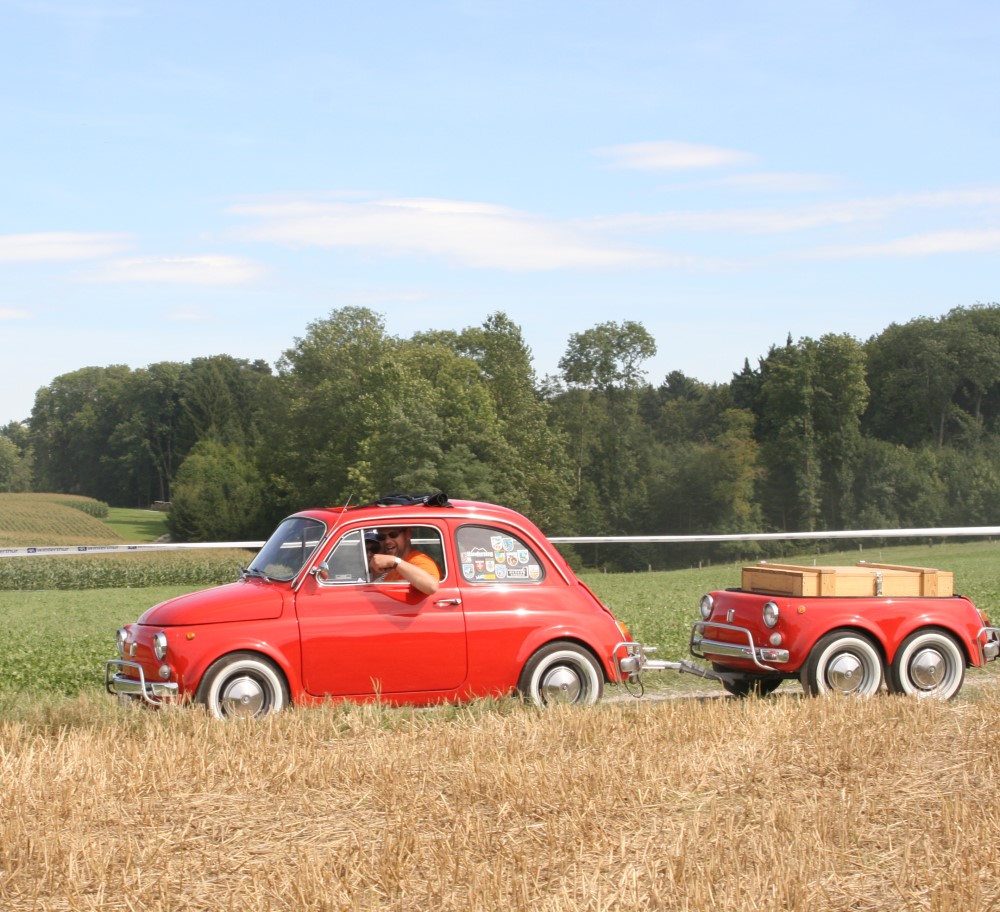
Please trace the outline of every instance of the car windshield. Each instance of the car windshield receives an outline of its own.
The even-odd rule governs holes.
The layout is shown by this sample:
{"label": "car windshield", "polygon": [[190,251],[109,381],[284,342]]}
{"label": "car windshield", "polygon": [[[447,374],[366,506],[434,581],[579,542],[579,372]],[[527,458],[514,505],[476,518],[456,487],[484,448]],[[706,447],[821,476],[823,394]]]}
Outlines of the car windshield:
{"label": "car windshield", "polygon": [[269,580],[288,581],[294,577],[313,553],[324,537],[326,530],[325,524],[315,519],[303,517],[294,517],[283,520],[248,567],[246,572],[251,575],[266,576]]}

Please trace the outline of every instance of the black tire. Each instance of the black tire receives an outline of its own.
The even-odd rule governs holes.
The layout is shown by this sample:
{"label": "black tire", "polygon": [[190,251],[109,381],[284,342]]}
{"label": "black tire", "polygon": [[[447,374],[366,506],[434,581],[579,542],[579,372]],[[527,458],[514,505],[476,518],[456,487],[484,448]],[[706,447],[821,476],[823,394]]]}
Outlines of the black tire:
{"label": "black tire", "polygon": [[949,700],[955,697],[963,686],[966,660],[963,651],[953,636],[941,630],[924,628],[913,632],[901,644],[889,671],[889,687],[892,692],[925,698]]}
{"label": "black tire", "polygon": [[737,697],[744,698],[752,695],[762,697],[768,696],[779,687],[783,679],[779,677],[766,677],[750,675],[721,681],[722,685],[727,692]]}
{"label": "black tire", "polygon": [[864,634],[844,630],[828,633],[815,644],[800,672],[800,677],[803,688],[808,695],[819,696],[833,693],[848,696],[871,696],[879,692],[884,676],[882,659],[876,646]]}
{"label": "black tire", "polygon": [[522,697],[540,707],[558,703],[582,705],[592,705],[599,701],[603,693],[604,677],[602,669],[590,651],[584,647],[568,641],[557,641],[548,644],[535,652],[526,663],[518,680],[517,689]]}
{"label": "black tire", "polygon": [[253,652],[235,652],[222,657],[212,664],[204,675],[196,693],[196,700],[204,705],[210,713],[218,719],[237,718],[257,718],[282,711],[289,703],[288,688],[282,672],[268,659]]}

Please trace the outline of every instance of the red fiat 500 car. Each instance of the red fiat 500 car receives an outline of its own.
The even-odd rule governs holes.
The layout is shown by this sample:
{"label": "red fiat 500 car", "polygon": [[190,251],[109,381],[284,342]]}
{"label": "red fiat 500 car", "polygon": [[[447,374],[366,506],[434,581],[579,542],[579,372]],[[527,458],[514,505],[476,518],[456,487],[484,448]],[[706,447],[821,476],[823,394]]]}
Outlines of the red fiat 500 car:
{"label": "red fiat 500 car", "polygon": [[[119,656],[106,662],[106,688],[110,693],[152,704],[195,699],[218,717],[264,715],[298,703],[334,698],[426,704],[518,692],[540,706],[555,701],[590,704],[600,699],[605,683],[621,683],[617,659],[630,637],[626,629],[581,581],[533,523],[509,509],[481,502],[450,501],[439,495],[411,504],[378,503],[361,507],[306,510],[284,519],[237,582],[163,601],[117,632]],[[386,563],[404,562],[437,568],[437,590],[428,595],[390,570],[386,580],[370,564],[365,545],[381,538],[380,551],[394,555]],[[392,551],[397,541],[408,540],[406,555]]]}

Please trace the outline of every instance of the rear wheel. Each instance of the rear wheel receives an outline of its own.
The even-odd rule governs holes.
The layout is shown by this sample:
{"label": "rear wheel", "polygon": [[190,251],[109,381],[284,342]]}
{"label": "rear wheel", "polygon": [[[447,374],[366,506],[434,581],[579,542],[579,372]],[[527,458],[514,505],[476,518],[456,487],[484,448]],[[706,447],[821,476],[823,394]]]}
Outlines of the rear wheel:
{"label": "rear wheel", "polygon": [[965,657],[962,650],[952,636],[941,630],[916,630],[903,641],[890,668],[889,683],[890,689],[896,693],[947,700],[952,699],[960,690],[964,681]]}
{"label": "rear wheel", "polygon": [[557,641],[543,647],[534,653],[525,665],[518,682],[517,689],[523,698],[541,707],[557,703],[591,705],[597,702],[603,694],[603,673],[595,658],[585,647],[566,641]]}
{"label": "rear wheel", "polygon": [[807,694],[817,696],[831,693],[852,696],[870,696],[879,692],[883,677],[882,660],[877,649],[866,636],[850,631],[834,631],[821,638],[814,646],[800,672],[801,683]]}
{"label": "rear wheel", "polygon": [[281,672],[270,660],[252,652],[237,652],[222,657],[212,664],[206,672],[196,694],[196,700],[204,705],[217,718],[256,718],[279,712],[287,706],[289,701],[287,685]]}

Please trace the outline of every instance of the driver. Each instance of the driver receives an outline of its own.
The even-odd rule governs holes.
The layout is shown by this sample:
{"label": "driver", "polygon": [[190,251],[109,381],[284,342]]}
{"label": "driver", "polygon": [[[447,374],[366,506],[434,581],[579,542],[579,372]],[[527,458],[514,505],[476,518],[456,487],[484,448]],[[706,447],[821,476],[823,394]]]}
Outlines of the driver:
{"label": "driver", "polygon": [[434,560],[426,554],[414,548],[411,544],[412,529],[406,527],[396,527],[379,530],[378,538],[382,548],[381,553],[371,554],[370,563],[373,569],[379,572],[386,571],[381,582],[408,582],[412,588],[426,595],[434,594],[437,590],[440,577],[440,572]]}

